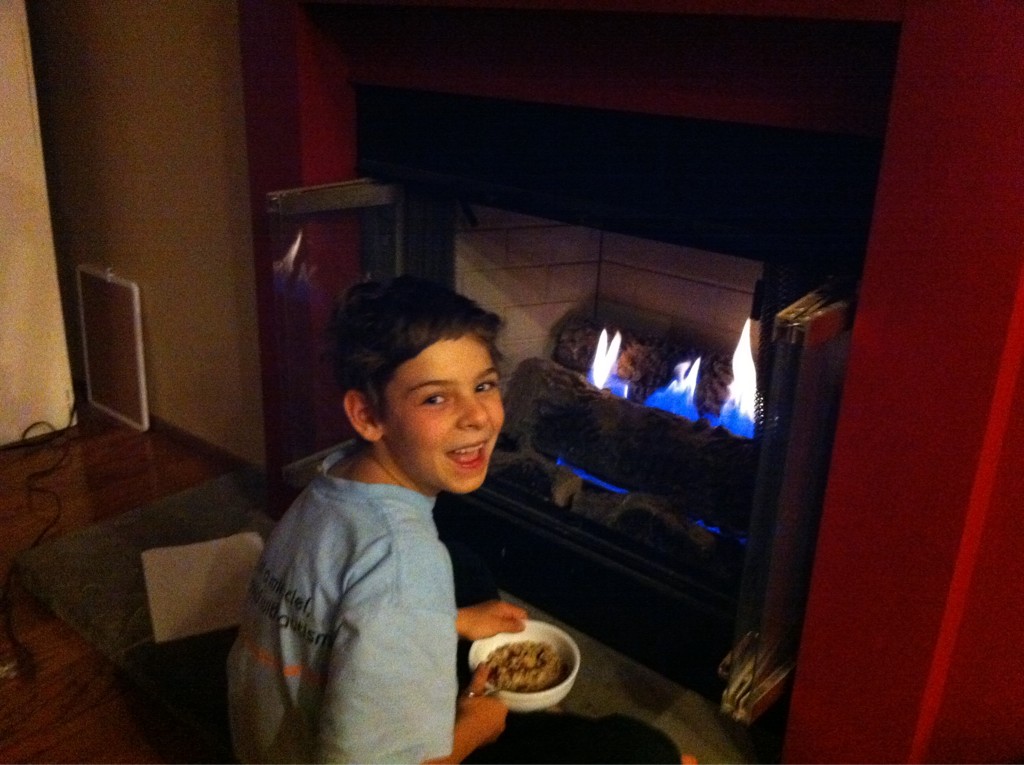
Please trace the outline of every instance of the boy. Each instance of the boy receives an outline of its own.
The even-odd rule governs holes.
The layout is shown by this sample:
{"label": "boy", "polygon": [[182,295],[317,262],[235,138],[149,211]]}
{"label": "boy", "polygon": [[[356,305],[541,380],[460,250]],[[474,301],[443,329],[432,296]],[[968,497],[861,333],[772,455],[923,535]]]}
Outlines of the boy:
{"label": "boy", "polygon": [[[235,754],[244,762],[460,762],[467,758],[481,762],[680,762],[677,748],[661,733],[620,714],[593,720],[568,714],[521,715],[506,728],[507,707],[485,693],[487,677],[483,668],[460,694],[457,685],[457,637],[471,640],[523,628],[524,609],[500,601],[487,577],[474,572],[457,545],[447,549],[440,541],[431,514],[438,492],[470,493],[482,484],[504,417],[499,388],[497,336],[501,320],[464,297],[431,283],[400,276],[387,286],[367,282],[351,289],[333,319],[335,371],[342,390],[344,410],[359,438],[355,448],[333,454],[272,532],[252,581],[237,640],[228,658],[229,707]],[[461,596],[474,605],[456,609],[456,582]]]}
{"label": "boy", "polygon": [[505,726],[506,707],[494,698],[482,695],[487,678],[477,675],[466,693],[458,694],[455,663],[457,635],[469,639],[522,629],[523,609],[495,600],[456,611],[451,562],[433,524],[432,509],[438,491],[470,492],[482,485],[503,418],[495,342],[500,320],[462,296],[426,282],[400,277],[387,286],[369,283],[351,289],[334,320],[335,371],[344,394],[343,407],[359,438],[356,448],[327,457],[318,475],[276,526],[251,583],[238,639],[229,656],[229,703],[235,752],[242,761],[458,762],[479,746],[496,739]]}

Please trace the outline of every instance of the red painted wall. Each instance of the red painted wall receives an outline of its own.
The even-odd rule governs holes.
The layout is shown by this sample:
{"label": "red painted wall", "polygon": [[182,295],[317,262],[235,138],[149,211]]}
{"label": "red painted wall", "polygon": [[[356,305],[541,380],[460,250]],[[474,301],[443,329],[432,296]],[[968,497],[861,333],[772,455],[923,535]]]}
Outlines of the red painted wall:
{"label": "red painted wall", "polygon": [[[269,492],[271,512],[283,512],[295,494],[279,478],[280,468],[296,457],[286,449],[287,432],[309,425],[314,449],[322,448],[351,433],[342,413],[321,342],[334,296],[358,278],[358,228],[354,223],[306,228],[305,273],[315,275],[307,289],[283,289],[274,265],[285,253],[280,241],[275,240],[267,205],[268,192],[349,179],[355,176],[355,111],[348,64],[343,50],[333,40],[325,39],[299,3],[240,0],[241,40],[258,309],[260,318],[261,358]],[[307,401],[289,402],[281,370],[288,368],[292,379],[308,380]]]}
{"label": "red painted wall", "polygon": [[558,12],[527,14],[498,10],[352,9],[330,6],[316,11],[317,22],[334,36],[350,58],[353,79],[365,83],[555,103],[871,135],[884,133],[891,75],[893,24],[863,24],[854,29],[833,20],[721,18]]}
{"label": "red painted wall", "polygon": [[[1012,478],[1024,468],[1024,443],[1006,434],[1009,401],[995,398],[998,384],[1020,389],[1014,378],[1020,355],[1020,316],[1012,313],[1021,293],[1020,273],[1024,252],[1024,7],[1016,3],[920,3],[907,4],[882,174],[819,545],[786,742],[787,761],[996,761],[1024,755],[1024,726],[1020,726],[1024,686],[1019,641],[1023,627],[1019,552],[1024,524],[1010,520],[1022,496]],[[995,484],[986,470],[997,467]]]}
{"label": "red painted wall", "polygon": [[[349,79],[387,84],[886,136],[886,150],[803,641],[784,752],[788,761],[1004,761],[1024,757],[1022,659],[1021,475],[1024,471],[1021,299],[1024,228],[1023,6],[1015,1],[829,2],[826,23],[801,21],[821,3],[713,0],[645,4],[666,15],[643,21],[625,14],[423,11],[414,3],[377,3],[375,8],[265,0],[241,0],[254,211],[262,213],[262,195],[270,189],[351,177],[354,147]],[[275,350],[264,348],[268,434],[272,442],[280,404],[274,394]],[[884,27],[832,23],[843,18],[900,21],[899,58],[895,73]],[[265,279],[270,263],[257,216],[257,277]],[[263,283],[260,320],[271,332],[274,308]],[[532,6],[530,2],[444,2],[444,6]],[[739,14],[740,18],[683,18],[684,11]],[[594,0],[587,7],[607,10],[624,5]]]}

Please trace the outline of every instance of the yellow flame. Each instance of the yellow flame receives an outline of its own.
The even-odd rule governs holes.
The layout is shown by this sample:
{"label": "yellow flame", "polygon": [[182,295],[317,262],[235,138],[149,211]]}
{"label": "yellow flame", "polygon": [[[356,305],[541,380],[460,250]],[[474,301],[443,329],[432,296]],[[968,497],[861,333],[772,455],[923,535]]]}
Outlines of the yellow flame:
{"label": "yellow flame", "polygon": [[744,416],[753,421],[755,417],[757,384],[756,369],[752,354],[750,338],[751,321],[748,317],[745,323],[732,359],[733,381],[729,388],[729,402]]}
{"label": "yellow flame", "polygon": [[613,370],[617,368],[617,363],[621,341],[621,334],[617,332],[609,345],[607,330],[602,329],[591,370],[591,378],[595,386],[600,389],[604,387]]}

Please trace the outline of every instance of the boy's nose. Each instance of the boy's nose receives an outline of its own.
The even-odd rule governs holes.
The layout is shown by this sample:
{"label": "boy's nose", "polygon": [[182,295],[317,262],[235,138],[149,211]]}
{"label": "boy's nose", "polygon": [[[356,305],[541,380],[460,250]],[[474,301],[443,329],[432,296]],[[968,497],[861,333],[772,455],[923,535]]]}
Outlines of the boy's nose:
{"label": "boy's nose", "polygon": [[463,403],[460,413],[459,424],[462,427],[468,427],[479,428],[485,426],[488,421],[488,413],[485,405],[474,397],[471,397]]}

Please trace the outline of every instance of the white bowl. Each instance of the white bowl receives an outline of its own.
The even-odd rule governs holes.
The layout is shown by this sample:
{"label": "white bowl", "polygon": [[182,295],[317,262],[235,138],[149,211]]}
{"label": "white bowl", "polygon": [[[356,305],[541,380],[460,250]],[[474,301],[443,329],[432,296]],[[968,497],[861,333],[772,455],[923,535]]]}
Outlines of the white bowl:
{"label": "white bowl", "polygon": [[535,692],[518,692],[499,690],[494,695],[504,702],[511,712],[531,712],[548,708],[560,702],[571,690],[578,672],[581,658],[578,646],[571,636],[557,626],[541,621],[527,620],[523,632],[503,633],[475,641],[471,644],[468,657],[470,669],[474,670],[496,649],[507,644],[529,640],[545,642],[553,646],[570,669],[568,676],[561,682],[550,688]]}

